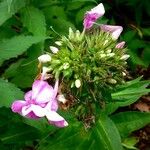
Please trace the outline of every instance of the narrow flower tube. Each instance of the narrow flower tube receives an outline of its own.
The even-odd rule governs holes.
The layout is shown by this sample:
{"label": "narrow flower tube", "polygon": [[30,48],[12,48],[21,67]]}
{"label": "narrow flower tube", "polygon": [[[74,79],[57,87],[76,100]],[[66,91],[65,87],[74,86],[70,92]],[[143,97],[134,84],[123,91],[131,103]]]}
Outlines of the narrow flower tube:
{"label": "narrow flower tube", "polygon": [[104,7],[102,3],[100,3],[100,4],[89,11],[87,11],[84,17],[84,21],[83,24],[85,29],[90,29],[98,18],[104,15],[105,11]]}

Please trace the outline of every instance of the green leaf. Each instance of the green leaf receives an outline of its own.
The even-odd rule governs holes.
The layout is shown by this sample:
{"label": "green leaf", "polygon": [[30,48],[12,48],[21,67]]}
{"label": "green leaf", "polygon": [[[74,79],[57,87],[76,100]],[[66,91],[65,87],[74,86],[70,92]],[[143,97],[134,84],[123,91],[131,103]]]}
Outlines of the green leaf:
{"label": "green leaf", "polygon": [[43,143],[39,143],[39,145],[40,145],[38,150],[47,150],[49,149],[54,150],[58,149],[65,150],[69,148],[70,150],[77,149],[79,143],[82,143],[84,141],[85,137],[84,133],[85,133],[84,129],[79,126],[80,125],[76,122],[75,121],[73,125],[70,124],[68,127],[62,129],[56,130],[53,131],[55,132],[52,132],[50,136],[45,136],[47,137]]}
{"label": "green leaf", "polygon": [[114,123],[106,116],[100,116],[100,117],[97,124],[95,129],[95,133],[98,135],[99,139],[97,142],[98,144],[98,141],[101,141],[103,145],[103,147],[107,150],[122,150],[121,139],[118,131]]}
{"label": "green leaf", "polygon": [[25,0],[3,0],[0,4],[0,25],[1,25],[8,19],[17,12],[19,11],[17,10],[19,10],[25,6],[26,2]]}
{"label": "green leaf", "polygon": [[23,92],[13,84],[6,81],[2,79],[0,79],[0,94],[1,96],[0,107],[4,106],[6,107],[10,107],[13,101],[17,99],[23,99]]}
{"label": "green leaf", "polygon": [[146,81],[140,81],[134,84],[131,84],[129,87],[129,84],[124,89],[120,90],[120,87],[118,87],[118,92],[117,89],[115,93],[112,93],[112,100],[113,98],[115,102],[116,101],[120,102],[120,105],[123,106],[129,105],[133,103],[139,98],[143,95],[148,93],[149,91],[150,93],[150,89],[146,89],[146,88],[150,83],[150,81],[148,80]]}
{"label": "green leaf", "polygon": [[112,102],[107,103],[104,109],[103,110],[106,114],[110,114],[114,112],[117,108],[127,106],[135,102],[143,95],[148,94],[146,93],[150,92],[150,89],[145,88],[150,84],[150,81],[149,80],[145,81],[140,81],[141,77],[138,78],[134,80],[130,81],[129,81],[122,85],[118,86],[115,92],[113,93],[112,94]]}
{"label": "green leaf", "polygon": [[21,18],[24,26],[27,27],[28,31],[32,33],[33,35],[42,36],[46,36],[46,24],[45,17],[42,11],[32,6],[27,6],[29,7],[25,7],[21,12]]}
{"label": "green leaf", "polygon": [[20,55],[24,52],[32,45],[44,40],[45,38],[46,37],[36,36],[30,36],[18,35],[20,36],[16,36],[10,39],[8,39],[0,41],[0,65],[6,60],[11,58],[16,57],[19,55]]}
{"label": "green leaf", "polygon": [[115,124],[119,131],[121,136],[123,137],[127,137],[128,135],[134,131],[135,131],[141,128],[150,123],[150,113],[140,112],[133,111],[129,111],[127,112],[122,112],[111,116],[111,118]]}

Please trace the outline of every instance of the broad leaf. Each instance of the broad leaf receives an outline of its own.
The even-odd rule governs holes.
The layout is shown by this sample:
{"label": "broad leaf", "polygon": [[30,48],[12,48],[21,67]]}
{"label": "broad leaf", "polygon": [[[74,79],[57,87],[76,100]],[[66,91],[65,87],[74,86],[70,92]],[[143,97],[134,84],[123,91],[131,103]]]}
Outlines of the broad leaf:
{"label": "broad leaf", "polygon": [[46,36],[46,24],[45,17],[42,12],[42,11],[34,7],[30,6],[26,7],[21,11],[23,25],[26,27],[27,27],[28,31],[32,33],[33,35],[42,36]]}
{"label": "broad leaf", "polygon": [[11,58],[16,57],[24,52],[32,45],[44,40],[46,38],[44,37],[34,36],[30,36],[18,35],[20,36],[16,36],[10,39],[8,39],[0,41],[0,64],[1,66],[2,62],[6,60]]}
{"label": "broad leaf", "polygon": [[4,106],[6,107],[10,107],[13,101],[17,99],[23,99],[23,92],[13,84],[6,81],[2,79],[0,79],[0,96],[1,98],[0,103],[0,107]]}
{"label": "broad leaf", "polygon": [[3,0],[0,4],[0,25],[1,25],[8,19],[17,12],[18,12],[18,10],[25,6],[26,2],[25,0]]}
{"label": "broad leaf", "polygon": [[150,123],[150,113],[139,112],[133,111],[129,111],[127,112],[122,112],[111,116],[111,118],[115,124],[119,131],[121,136],[123,137],[127,137],[130,133],[141,128]]}

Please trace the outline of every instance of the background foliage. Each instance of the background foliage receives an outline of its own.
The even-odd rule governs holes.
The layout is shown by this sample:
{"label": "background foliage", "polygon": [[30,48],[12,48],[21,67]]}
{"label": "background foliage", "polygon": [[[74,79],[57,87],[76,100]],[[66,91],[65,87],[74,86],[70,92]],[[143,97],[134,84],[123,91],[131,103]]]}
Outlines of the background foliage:
{"label": "background foliage", "polygon": [[135,149],[134,144],[138,141],[134,140],[128,140],[131,142],[126,142],[132,132],[150,123],[150,113],[134,111],[136,112],[127,111],[116,113],[116,110],[120,107],[125,107],[137,101],[140,96],[147,94],[150,90],[146,88],[149,84],[149,81],[140,81],[141,77],[128,82],[124,85],[119,87],[111,94],[113,100],[118,102],[111,102],[107,104],[95,126],[87,132],[84,128],[82,124],[76,121],[69,112],[65,117],[71,120],[69,123],[69,127],[65,129],[58,129],[47,124],[44,119],[38,121],[25,119],[11,112],[10,106],[13,101],[17,99],[23,99],[23,93],[30,88],[34,79],[37,74],[37,57],[47,51],[49,51],[49,47],[59,36],[68,34],[68,28],[78,29],[82,30],[83,26],[82,24],[84,13],[92,8],[101,2],[104,4],[106,11],[106,15],[98,23],[118,24],[123,26],[124,30],[121,39],[126,41],[131,56],[128,69],[131,75],[135,78],[139,76],[136,71],[139,67],[146,70],[149,68],[150,62],[149,37],[150,33],[150,21],[148,18],[150,15],[150,1],[148,0],[143,1],[137,0],[101,0],[103,1],[95,0],[27,0],[0,0],[0,93],[1,97],[0,102],[0,149],[9,150],[27,149],[28,147],[41,150],[56,149],[77,149],[81,150],[83,149],[94,150],[99,149],[118,150],[122,149],[122,145],[127,148]]}

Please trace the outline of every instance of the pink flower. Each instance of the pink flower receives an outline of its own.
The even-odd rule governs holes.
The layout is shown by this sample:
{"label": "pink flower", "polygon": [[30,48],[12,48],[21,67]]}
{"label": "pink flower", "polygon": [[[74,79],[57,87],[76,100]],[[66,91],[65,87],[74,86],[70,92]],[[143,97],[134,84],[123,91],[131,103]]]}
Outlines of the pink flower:
{"label": "pink flower", "polygon": [[105,12],[104,7],[102,3],[100,3],[100,4],[86,13],[84,17],[84,23],[83,24],[85,29],[88,29],[92,27],[94,23],[99,17],[103,16]]}
{"label": "pink flower", "polygon": [[116,40],[116,38],[117,40],[123,30],[124,29],[120,26],[118,26],[108,25],[100,24],[101,31],[102,29],[104,32],[108,32],[112,34],[112,38]]}
{"label": "pink flower", "polygon": [[124,47],[125,43],[124,41],[121,42],[116,45],[116,48],[121,49]]}
{"label": "pink flower", "polygon": [[32,86],[32,90],[26,93],[24,97],[25,100],[17,100],[14,102],[13,103],[11,107],[12,111],[18,113],[23,116],[25,116],[29,118],[35,119],[43,117],[45,117],[47,118],[49,123],[59,127],[64,127],[68,125],[68,124],[63,117],[62,117],[56,112],[58,108],[58,104],[56,98],[58,90],[58,79],[56,82],[54,88],[47,83],[46,81],[40,80],[35,80]]}

